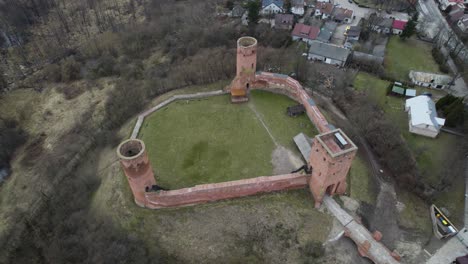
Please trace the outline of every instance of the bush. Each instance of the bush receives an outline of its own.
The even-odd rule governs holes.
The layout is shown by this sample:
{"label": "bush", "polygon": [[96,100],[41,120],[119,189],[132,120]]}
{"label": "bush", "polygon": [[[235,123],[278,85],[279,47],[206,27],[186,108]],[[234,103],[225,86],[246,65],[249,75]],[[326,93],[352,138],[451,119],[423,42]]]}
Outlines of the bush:
{"label": "bush", "polygon": [[17,122],[13,120],[5,119],[0,119],[0,168],[4,167],[8,167],[11,158],[16,148],[20,146],[25,142],[27,138],[27,134],[19,127]]}
{"label": "bush", "polygon": [[74,56],[70,56],[62,61],[61,66],[61,78],[63,82],[68,82],[72,81],[77,80],[80,78],[81,65],[75,60]]}
{"label": "bush", "polygon": [[89,77],[92,79],[96,79],[102,77],[106,77],[114,75],[118,73],[115,68],[114,66],[116,62],[114,58],[112,56],[108,55],[103,55],[105,56],[100,57],[94,65],[89,70]]}
{"label": "bush", "polygon": [[52,82],[60,82],[62,78],[61,72],[61,68],[59,65],[55,64],[50,64],[46,66],[45,66],[43,70],[43,75],[45,80]]}

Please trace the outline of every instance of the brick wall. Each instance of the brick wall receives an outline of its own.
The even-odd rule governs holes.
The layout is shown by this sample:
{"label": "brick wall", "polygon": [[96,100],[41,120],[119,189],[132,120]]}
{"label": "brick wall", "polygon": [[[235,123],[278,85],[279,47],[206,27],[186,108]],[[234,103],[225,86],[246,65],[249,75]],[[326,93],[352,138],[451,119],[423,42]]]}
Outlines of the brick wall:
{"label": "brick wall", "polygon": [[252,195],[261,193],[293,189],[298,189],[307,187],[308,181],[308,176],[300,174],[285,174],[287,175],[266,176],[249,179],[234,181],[220,183],[197,185],[193,187],[169,191],[149,192],[145,194],[147,202],[146,207],[153,209],[188,205],[192,205],[214,201]]}

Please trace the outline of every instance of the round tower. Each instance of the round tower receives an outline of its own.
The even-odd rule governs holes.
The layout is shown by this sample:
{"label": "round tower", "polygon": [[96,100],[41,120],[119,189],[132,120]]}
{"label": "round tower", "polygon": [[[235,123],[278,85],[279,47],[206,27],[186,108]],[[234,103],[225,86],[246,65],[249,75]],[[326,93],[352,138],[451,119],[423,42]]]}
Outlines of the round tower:
{"label": "round tower", "polygon": [[144,142],[138,139],[129,139],[120,144],[117,149],[117,154],[134,196],[135,202],[138,206],[144,207],[146,203],[145,193],[147,188],[151,188],[156,183],[153,172],[145,147]]}
{"label": "round tower", "polygon": [[257,60],[257,40],[252,37],[240,37],[237,42],[237,69],[236,76],[243,76],[247,78],[255,76]]}
{"label": "round tower", "polygon": [[231,95],[231,101],[235,103],[245,102],[248,101],[248,95],[249,89],[252,84],[255,80],[255,76],[257,59],[256,55],[257,51],[257,39],[250,37],[240,37],[237,42],[237,65],[236,76],[232,83],[230,87]]}

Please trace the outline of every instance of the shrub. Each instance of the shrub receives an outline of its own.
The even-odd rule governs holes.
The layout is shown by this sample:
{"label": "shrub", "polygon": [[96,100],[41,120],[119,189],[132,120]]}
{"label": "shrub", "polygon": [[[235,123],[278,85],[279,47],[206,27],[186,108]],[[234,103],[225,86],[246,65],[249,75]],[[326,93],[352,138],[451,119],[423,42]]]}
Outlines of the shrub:
{"label": "shrub", "polygon": [[46,66],[45,66],[43,70],[43,75],[45,80],[52,82],[60,82],[62,78],[60,65],[56,64],[50,64]]}
{"label": "shrub", "polygon": [[62,61],[61,66],[61,78],[63,82],[68,82],[76,80],[80,78],[81,65],[75,60],[74,56],[70,56]]}

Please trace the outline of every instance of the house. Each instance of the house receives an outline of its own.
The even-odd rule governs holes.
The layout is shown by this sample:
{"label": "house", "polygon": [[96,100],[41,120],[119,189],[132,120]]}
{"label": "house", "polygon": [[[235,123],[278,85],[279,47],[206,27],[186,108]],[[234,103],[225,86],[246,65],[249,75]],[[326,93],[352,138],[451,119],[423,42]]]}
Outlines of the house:
{"label": "house", "polygon": [[428,87],[439,89],[444,89],[449,87],[449,85],[452,81],[452,77],[445,75],[430,73],[424,72],[420,72],[411,70],[409,74],[409,77],[414,84],[419,86]]}
{"label": "house", "polygon": [[294,16],[291,14],[276,14],[275,17],[275,28],[278,29],[291,30],[294,23]]}
{"label": "house", "polygon": [[393,23],[393,19],[389,18],[380,18],[378,22],[371,28],[378,33],[389,34],[391,31]]}
{"label": "house", "polygon": [[283,13],[284,11],[284,2],[281,0],[262,0],[262,7],[260,13],[264,15],[272,14]]}
{"label": "house", "polygon": [[461,31],[466,32],[468,31],[468,15],[463,15],[458,22],[457,25],[460,29]]}
{"label": "house", "polygon": [[315,9],[315,16],[320,17],[323,19],[327,19],[331,16],[333,12],[334,6],[332,3],[324,2],[317,2]]}
{"label": "house", "polygon": [[236,5],[231,11],[230,16],[233,17],[242,17],[242,16],[246,11],[242,6],[238,5]]}
{"label": "house", "polygon": [[436,108],[434,103],[430,97],[426,95],[422,95],[409,99],[407,99],[405,105],[405,111],[408,112],[409,122],[409,131],[412,133],[434,138],[439,134],[441,128],[445,123],[445,119],[438,118]]}
{"label": "house", "polygon": [[464,0],[440,0],[440,6],[439,4],[440,9],[444,11],[450,6],[458,5],[459,4],[463,4],[464,2]]}
{"label": "house", "polygon": [[398,35],[402,34],[403,31],[406,26],[407,22],[408,21],[404,21],[395,19],[392,24],[392,32],[394,35]]}
{"label": "house", "polygon": [[347,9],[339,7],[338,8],[334,8],[332,15],[334,21],[338,23],[351,23],[353,16],[354,11],[352,10]]}
{"label": "house", "polygon": [[292,13],[296,15],[303,16],[304,14],[304,7],[305,5],[304,0],[291,0],[291,13]]}
{"label": "house", "polygon": [[344,48],[337,46],[325,43],[315,41],[310,44],[308,59],[311,60],[315,60],[322,61],[325,63],[338,66],[343,67],[346,63],[350,54],[350,51]]}
{"label": "house", "polygon": [[311,45],[312,41],[316,40],[318,35],[319,35],[320,29],[319,27],[304,25],[306,24],[297,23],[294,28],[293,32],[292,33],[292,39],[294,40],[298,40],[306,42]]}
{"label": "house", "polygon": [[353,26],[349,27],[348,25],[346,32],[344,33],[345,37],[346,35],[347,41],[358,41],[360,36],[361,30],[362,29],[358,26]]}
{"label": "house", "polygon": [[452,25],[456,23],[464,16],[465,6],[463,5],[454,5],[453,7],[452,5],[451,11],[448,13],[447,18],[448,22]]}
{"label": "house", "polygon": [[361,30],[361,28],[357,26],[348,26],[345,33],[344,34],[346,38],[343,46],[347,49],[352,49],[355,43],[356,43],[359,41]]}
{"label": "house", "polygon": [[337,23],[329,21],[325,23],[320,30],[320,32],[318,36],[317,37],[317,41],[328,43],[333,35],[337,27]]}

